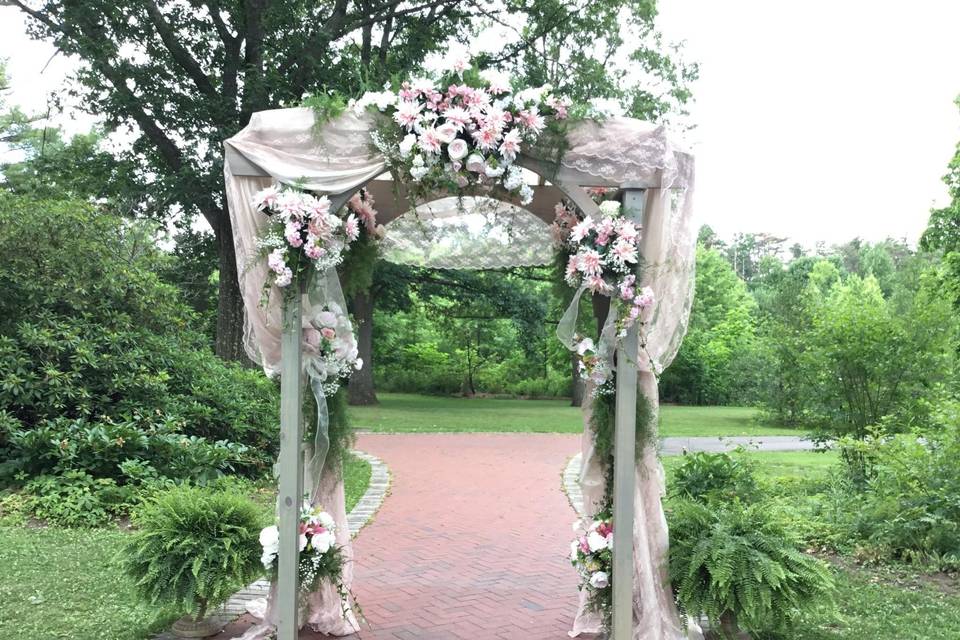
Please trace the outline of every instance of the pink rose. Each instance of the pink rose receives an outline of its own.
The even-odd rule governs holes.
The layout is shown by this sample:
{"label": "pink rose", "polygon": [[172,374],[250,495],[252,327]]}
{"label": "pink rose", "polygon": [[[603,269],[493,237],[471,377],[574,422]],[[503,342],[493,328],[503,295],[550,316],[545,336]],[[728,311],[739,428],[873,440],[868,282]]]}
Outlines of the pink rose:
{"label": "pink rose", "polygon": [[325,327],[320,330],[320,334],[327,340],[332,340],[336,335],[335,330],[329,327]]}

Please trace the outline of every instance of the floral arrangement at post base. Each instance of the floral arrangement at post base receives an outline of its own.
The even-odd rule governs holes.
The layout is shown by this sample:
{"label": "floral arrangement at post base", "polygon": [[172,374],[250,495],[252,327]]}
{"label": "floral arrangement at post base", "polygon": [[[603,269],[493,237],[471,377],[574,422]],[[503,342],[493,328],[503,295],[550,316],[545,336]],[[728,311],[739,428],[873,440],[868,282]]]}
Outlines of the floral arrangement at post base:
{"label": "floral arrangement at post base", "polygon": [[372,135],[374,144],[385,157],[388,165],[399,180],[407,184],[409,193],[416,201],[435,191],[461,192],[472,187],[500,187],[519,198],[523,206],[532,201],[533,189],[523,181],[522,170],[514,163],[525,146],[546,144],[547,138],[561,140],[563,136],[544,136],[545,132],[571,116],[574,110],[569,100],[554,94],[551,85],[514,91],[508,75],[492,69],[479,70],[472,66],[469,55],[464,52],[447,57],[438,77],[421,77],[408,80],[394,88],[386,87],[382,92],[369,92],[351,104],[357,114],[369,109],[378,114],[378,128]]}
{"label": "floral arrangement at post base", "polygon": [[[341,607],[346,620],[352,610],[362,620],[362,611],[348,587],[343,583],[343,553],[341,547],[336,544],[336,526],[333,517],[320,507],[314,507],[305,499],[301,508],[299,523],[299,560],[298,571],[301,597],[316,590],[323,581],[327,581],[334,585],[340,598]],[[278,570],[279,540],[279,529],[276,524],[263,528],[259,537],[263,552],[260,558],[272,581],[276,579]]]}
{"label": "floral arrangement at post base", "polygon": [[613,525],[609,509],[598,512],[587,529],[583,528],[583,521],[577,520],[572,527],[577,536],[571,543],[571,562],[577,571],[579,578],[579,589],[588,593],[588,605],[601,616],[605,629],[609,628],[612,610],[612,559]]}

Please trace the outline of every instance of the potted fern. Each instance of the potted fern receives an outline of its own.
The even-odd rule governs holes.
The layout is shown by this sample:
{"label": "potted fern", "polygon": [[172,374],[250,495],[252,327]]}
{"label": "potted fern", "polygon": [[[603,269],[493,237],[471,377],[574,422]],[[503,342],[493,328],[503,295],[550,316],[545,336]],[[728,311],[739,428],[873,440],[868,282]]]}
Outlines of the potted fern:
{"label": "potted fern", "polygon": [[718,636],[725,639],[742,637],[742,632],[756,634],[786,630],[798,614],[809,612],[831,602],[834,587],[831,573],[824,563],[800,551],[796,541],[770,517],[768,508],[761,504],[745,506],[738,501],[725,504],[706,504],[688,499],[673,500],[669,513],[670,535],[670,576],[678,601],[686,615],[695,619],[705,615]]}
{"label": "potted fern", "polygon": [[126,573],[132,577],[140,597],[150,604],[173,606],[186,615],[174,624],[173,632],[180,637],[199,638],[219,633],[223,626],[208,616],[209,612],[224,602],[238,589],[255,579],[261,572],[258,535],[262,525],[262,517],[256,506],[243,497],[229,492],[212,492],[198,488],[181,486],[159,493],[134,514],[134,523],[139,529],[122,551]]}

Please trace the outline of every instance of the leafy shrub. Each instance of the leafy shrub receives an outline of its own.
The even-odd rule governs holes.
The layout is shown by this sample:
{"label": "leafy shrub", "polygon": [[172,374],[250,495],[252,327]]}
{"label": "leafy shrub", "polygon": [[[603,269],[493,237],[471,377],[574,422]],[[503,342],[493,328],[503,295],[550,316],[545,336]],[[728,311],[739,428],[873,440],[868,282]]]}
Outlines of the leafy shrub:
{"label": "leafy shrub", "polygon": [[[251,450],[246,446],[226,441],[210,442],[204,438],[184,434],[184,421],[137,415],[135,419],[121,422],[57,419],[45,421],[30,430],[18,430],[11,433],[12,457],[5,464],[7,473],[15,471],[31,475],[64,473],[70,470],[82,470],[97,477],[126,482],[132,472],[205,484],[222,475],[253,464]],[[141,466],[149,464],[150,472]]]}
{"label": "leafy shrub", "polygon": [[258,538],[263,522],[258,508],[243,497],[229,492],[212,492],[193,487],[178,487],[158,494],[135,512],[134,522],[139,529],[123,550],[125,570],[134,579],[139,596],[152,605],[171,604],[200,618],[262,572],[260,544]]}
{"label": "leafy shrub", "polygon": [[932,564],[944,569],[960,569],[960,464],[960,402],[945,403],[934,415],[937,429],[887,436],[877,432],[862,442],[847,438],[841,446],[853,450],[864,459],[867,471],[866,483],[861,492],[853,491],[847,496],[846,522],[853,536],[866,546],[860,553],[875,559],[891,558]]}
{"label": "leafy shrub", "polygon": [[682,462],[674,473],[672,485],[674,495],[704,502],[727,501],[735,499],[750,501],[757,497],[758,490],[752,467],[741,454],[743,449],[737,449],[737,456],[724,452],[719,453],[697,452],[685,454]]}
{"label": "leafy shrub", "polygon": [[[225,469],[256,476],[270,467],[278,444],[276,386],[258,372],[221,361],[210,350],[198,319],[174,287],[161,281],[156,272],[169,258],[156,249],[150,229],[97,212],[82,203],[29,200],[0,193],[0,291],[0,405],[6,409],[0,418],[0,451],[36,473],[58,473],[69,468],[85,470],[94,476],[120,478],[117,465],[127,459],[138,459],[137,450],[167,457],[156,472],[176,478],[209,477]],[[59,454],[41,440],[61,442],[67,435],[67,450]],[[124,446],[110,446],[109,437],[123,438]],[[43,433],[32,440],[25,435],[34,430]]]}
{"label": "leafy shrub", "polygon": [[729,638],[738,628],[753,633],[771,632],[785,629],[796,615],[812,611],[830,601],[833,589],[832,576],[824,563],[800,551],[794,538],[768,515],[765,504],[744,506],[737,502],[712,507],[692,500],[681,499],[672,502],[668,514],[670,529],[670,575],[674,590],[685,614],[694,618],[704,615]]}
{"label": "leafy shrub", "polygon": [[69,471],[62,475],[55,476],[43,475],[30,480],[24,487],[24,491],[27,496],[26,505],[34,516],[51,524],[69,527],[94,527],[103,525],[110,521],[112,515],[125,501],[126,496],[113,480],[104,478],[97,479],[82,471]]}

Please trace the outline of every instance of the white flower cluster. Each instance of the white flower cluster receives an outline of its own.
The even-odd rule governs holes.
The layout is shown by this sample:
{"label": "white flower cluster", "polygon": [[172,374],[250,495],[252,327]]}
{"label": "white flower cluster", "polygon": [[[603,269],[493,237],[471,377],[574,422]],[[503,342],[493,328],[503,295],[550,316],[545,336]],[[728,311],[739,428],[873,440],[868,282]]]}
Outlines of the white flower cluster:
{"label": "white flower cluster", "polygon": [[319,377],[324,393],[328,397],[337,391],[343,380],[349,377],[352,371],[362,369],[363,361],[358,355],[358,348],[352,325],[346,313],[336,303],[328,303],[312,322],[313,327],[304,331],[309,370],[311,374]]}
{"label": "white flower cluster", "polygon": [[[318,507],[313,507],[305,500],[300,511],[298,545],[300,555],[299,569],[301,586],[305,588],[314,585],[319,577],[339,578],[339,576],[318,576],[320,566],[325,559],[324,555],[336,547],[336,526],[332,516]],[[261,563],[269,571],[276,571],[276,565],[279,552],[279,529],[275,524],[262,529],[259,538],[262,549]]]}

